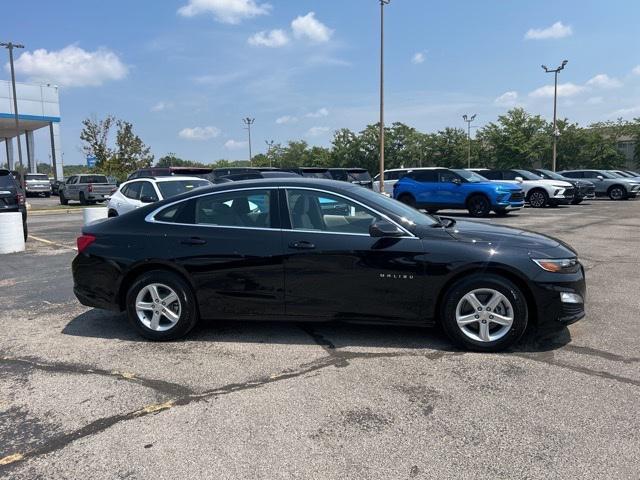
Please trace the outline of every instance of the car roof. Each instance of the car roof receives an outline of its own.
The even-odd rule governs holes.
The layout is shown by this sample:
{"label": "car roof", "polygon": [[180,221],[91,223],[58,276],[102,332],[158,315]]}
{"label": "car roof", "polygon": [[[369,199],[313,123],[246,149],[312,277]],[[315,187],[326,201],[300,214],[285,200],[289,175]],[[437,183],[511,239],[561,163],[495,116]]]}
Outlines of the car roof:
{"label": "car roof", "polygon": [[[173,176],[152,177],[149,179],[159,182],[185,181],[208,181],[200,177],[190,176],[181,176],[175,175]],[[140,180],[146,179],[145,177],[141,177]]]}

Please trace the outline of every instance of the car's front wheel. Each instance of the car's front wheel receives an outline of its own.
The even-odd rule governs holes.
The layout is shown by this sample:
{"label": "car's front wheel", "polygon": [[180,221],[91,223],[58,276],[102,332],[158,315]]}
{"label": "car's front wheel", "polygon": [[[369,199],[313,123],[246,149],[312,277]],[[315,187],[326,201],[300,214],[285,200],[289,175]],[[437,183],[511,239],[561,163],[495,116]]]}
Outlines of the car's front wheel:
{"label": "car's front wheel", "polygon": [[578,198],[574,198],[571,202],[572,205],[577,205],[581,203],[584,199],[585,198],[582,197]]}
{"label": "car's front wheel", "polygon": [[490,214],[491,209],[491,205],[488,199],[483,195],[475,195],[468,199],[467,203],[467,207],[469,214],[475,217],[485,217]]}
{"label": "car's front wheel", "polygon": [[530,206],[534,208],[541,208],[548,204],[549,200],[549,196],[544,190],[540,189],[536,189],[531,192],[528,199]]}
{"label": "car's front wheel", "polygon": [[621,186],[615,185],[609,189],[608,194],[611,200],[621,200],[625,198],[626,196],[626,190],[625,188]]}
{"label": "car's front wheel", "polygon": [[408,194],[403,194],[399,196],[398,200],[403,203],[407,205],[415,208],[416,207],[416,203],[415,199],[412,195]]}
{"label": "car's front wheel", "polygon": [[68,200],[65,196],[63,192],[59,192],[59,201],[61,205],[68,205]]}
{"label": "car's front wheel", "polygon": [[518,287],[507,279],[497,275],[479,275],[475,274],[465,278],[452,285],[446,293],[441,308],[441,323],[448,336],[457,344],[471,350],[493,352],[505,349],[520,339],[526,328],[528,320],[528,310],[526,300]]}
{"label": "car's front wheel", "polygon": [[194,327],[198,320],[198,313],[195,298],[191,288],[183,278],[176,274],[168,271],[157,270],[142,274],[131,286],[127,292],[126,301],[127,312],[129,320],[136,330],[145,338],[156,341],[174,340],[183,337]]}

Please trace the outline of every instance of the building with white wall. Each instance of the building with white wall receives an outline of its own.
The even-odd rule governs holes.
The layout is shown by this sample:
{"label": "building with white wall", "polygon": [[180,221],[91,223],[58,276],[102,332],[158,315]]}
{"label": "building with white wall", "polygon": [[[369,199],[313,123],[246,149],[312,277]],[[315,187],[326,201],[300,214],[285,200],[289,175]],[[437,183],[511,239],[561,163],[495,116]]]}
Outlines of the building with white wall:
{"label": "building with white wall", "polygon": [[22,139],[22,163],[31,172],[36,172],[34,132],[39,129],[47,128],[49,132],[51,161],[55,178],[63,179],[62,159],[60,139],[60,114],[58,86],[16,83],[16,94],[18,106],[18,131],[16,129],[13,96],[11,82],[0,80],[0,149],[4,149],[9,169],[13,169],[19,163],[17,143],[17,139]]}

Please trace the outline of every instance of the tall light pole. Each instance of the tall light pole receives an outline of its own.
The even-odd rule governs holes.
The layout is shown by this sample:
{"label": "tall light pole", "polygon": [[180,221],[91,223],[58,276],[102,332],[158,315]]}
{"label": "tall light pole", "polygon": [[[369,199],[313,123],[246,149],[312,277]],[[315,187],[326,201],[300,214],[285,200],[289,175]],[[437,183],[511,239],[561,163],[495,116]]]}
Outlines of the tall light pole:
{"label": "tall light pole", "polygon": [[274,140],[265,140],[265,142],[267,146],[267,156],[269,159],[269,166],[272,167],[272,154],[271,154],[274,143],[275,143]]}
{"label": "tall light pole", "polygon": [[385,143],[384,138],[384,7],[389,4],[391,0],[379,0],[380,4],[380,116],[379,121],[380,153],[379,164],[380,172],[379,181],[380,193],[384,193],[384,169],[385,171],[384,154]]}
{"label": "tall light pole", "polygon": [[255,118],[247,117],[243,119],[243,123],[247,126],[245,127],[248,131],[249,149],[249,158],[250,166],[252,166],[252,155],[251,134],[251,125],[255,122]]}
{"label": "tall light pole", "polygon": [[468,154],[467,156],[468,168],[471,168],[471,139],[470,134],[471,124],[475,118],[476,118],[477,114],[473,114],[470,118],[465,113],[462,117],[465,122],[467,123],[468,141]]}
{"label": "tall light pole", "polygon": [[557,139],[559,135],[557,128],[557,95],[558,77],[558,73],[563,70],[568,62],[567,60],[563,60],[560,66],[555,69],[550,69],[544,65],[541,66],[546,73],[554,73],[554,92],[553,115],[553,143],[552,166],[552,171],[556,172],[557,146]]}
{"label": "tall light pole", "polygon": [[13,52],[14,48],[22,49],[25,46],[21,44],[15,44],[11,42],[2,42],[0,46],[9,50],[9,56],[11,76],[13,96],[14,112],[15,126],[17,139],[19,163],[21,167],[23,166],[21,146],[20,138],[19,121],[18,107],[17,103],[16,86],[14,65]]}

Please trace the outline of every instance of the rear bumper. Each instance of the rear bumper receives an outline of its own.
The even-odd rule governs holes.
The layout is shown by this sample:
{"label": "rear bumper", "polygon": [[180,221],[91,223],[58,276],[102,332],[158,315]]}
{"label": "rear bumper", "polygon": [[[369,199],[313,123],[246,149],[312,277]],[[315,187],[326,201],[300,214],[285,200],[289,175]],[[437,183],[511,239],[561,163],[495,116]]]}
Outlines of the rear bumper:
{"label": "rear bumper", "polygon": [[81,304],[86,306],[105,309],[109,310],[120,311],[120,307],[118,293],[121,280],[120,270],[114,263],[106,261],[98,257],[85,254],[78,254],[74,259],[72,263],[72,272],[74,284],[73,290],[74,294]]}

